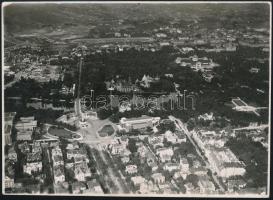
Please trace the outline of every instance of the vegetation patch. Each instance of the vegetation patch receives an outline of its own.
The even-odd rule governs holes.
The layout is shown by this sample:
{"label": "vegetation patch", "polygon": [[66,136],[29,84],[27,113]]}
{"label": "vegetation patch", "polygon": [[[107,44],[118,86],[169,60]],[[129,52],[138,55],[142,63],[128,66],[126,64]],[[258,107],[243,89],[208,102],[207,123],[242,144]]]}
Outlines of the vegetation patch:
{"label": "vegetation patch", "polygon": [[101,130],[98,131],[99,135],[102,137],[111,136],[115,131],[113,127],[111,126],[113,125],[104,125]]}
{"label": "vegetation patch", "polygon": [[70,131],[63,128],[55,127],[50,127],[48,130],[49,133],[54,136],[61,137],[59,138],[72,139],[77,138],[78,135]]}

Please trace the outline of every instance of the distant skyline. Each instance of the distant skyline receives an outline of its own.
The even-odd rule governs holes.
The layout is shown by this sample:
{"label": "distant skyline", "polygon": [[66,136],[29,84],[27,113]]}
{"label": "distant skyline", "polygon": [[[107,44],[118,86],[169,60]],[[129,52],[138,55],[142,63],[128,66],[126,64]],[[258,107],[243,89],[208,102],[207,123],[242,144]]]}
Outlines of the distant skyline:
{"label": "distant skyline", "polygon": [[42,24],[55,25],[60,25],[67,22],[83,24],[90,24],[106,20],[122,19],[135,20],[148,19],[152,17],[169,18],[176,18],[185,20],[200,19],[204,17],[209,19],[213,18],[215,22],[225,20],[225,18],[229,18],[229,20],[236,20],[240,23],[247,25],[251,23],[261,26],[269,25],[269,20],[270,8],[268,3],[253,3],[249,4],[243,3],[236,3],[216,4],[212,3],[206,4],[197,2],[192,4],[183,2],[179,3],[166,4],[161,2],[149,4],[150,3],[137,3],[137,5],[133,3],[111,4],[111,2],[107,3],[75,3],[71,4],[68,2],[58,4],[49,2],[45,4],[38,3],[18,3],[20,4],[14,3],[5,7],[4,8],[4,22],[6,27],[6,31],[15,32],[30,29],[34,29],[39,28]]}

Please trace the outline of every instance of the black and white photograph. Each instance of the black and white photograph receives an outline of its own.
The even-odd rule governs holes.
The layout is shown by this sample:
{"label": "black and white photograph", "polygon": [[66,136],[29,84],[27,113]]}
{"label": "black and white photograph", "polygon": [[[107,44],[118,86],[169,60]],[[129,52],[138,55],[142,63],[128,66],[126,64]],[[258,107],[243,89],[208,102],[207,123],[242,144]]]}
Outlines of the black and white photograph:
{"label": "black and white photograph", "polygon": [[2,195],[78,196],[179,197],[197,197],[266,198],[270,195],[271,105],[271,34],[272,4],[266,1],[213,1],[209,2],[201,1],[80,1],[2,2],[2,47]]}

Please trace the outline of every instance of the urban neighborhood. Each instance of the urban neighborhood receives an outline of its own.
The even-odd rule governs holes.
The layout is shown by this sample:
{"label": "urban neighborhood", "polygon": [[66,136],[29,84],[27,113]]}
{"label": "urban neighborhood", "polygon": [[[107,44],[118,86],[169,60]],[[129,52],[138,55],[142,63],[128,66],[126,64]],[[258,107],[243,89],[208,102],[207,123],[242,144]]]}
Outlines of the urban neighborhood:
{"label": "urban neighborhood", "polygon": [[195,196],[265,197],[269,195],[270,157],[270,40],[270,3],[217,4],[209,3],[198,4],[184,3],[116,3],[57,4],[51,3],[37,4],[33,3],[13,3],[3,6],[4,14],[4,55],[2,65],[3,79],[3,150],[2,159],[4,175],[2,187],[5,194],[23,194],[90,195],[94,196],[114,195]]}

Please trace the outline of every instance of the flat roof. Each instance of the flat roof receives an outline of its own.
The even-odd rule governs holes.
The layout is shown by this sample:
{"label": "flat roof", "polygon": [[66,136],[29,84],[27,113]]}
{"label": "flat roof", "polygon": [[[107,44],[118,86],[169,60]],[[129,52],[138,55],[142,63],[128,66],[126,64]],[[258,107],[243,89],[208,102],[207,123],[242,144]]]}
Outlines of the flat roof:
{"label": "flat roof", "polygon": [[128,119],[124,119],[124,122],[128,122],[140,120],[145,120],[152,119],[155,117],[151,117],[146,115],[142,115],[141,117],[130,118]]}

